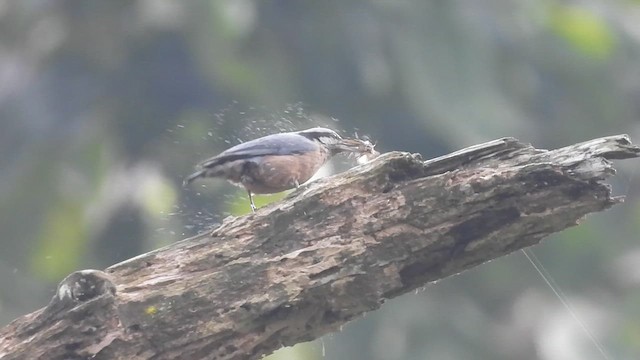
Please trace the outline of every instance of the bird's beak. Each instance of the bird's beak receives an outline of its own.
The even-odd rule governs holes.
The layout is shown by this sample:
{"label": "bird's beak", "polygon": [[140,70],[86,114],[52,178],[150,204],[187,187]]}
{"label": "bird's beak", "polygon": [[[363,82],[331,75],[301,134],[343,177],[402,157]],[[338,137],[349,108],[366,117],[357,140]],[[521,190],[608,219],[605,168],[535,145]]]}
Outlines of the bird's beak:
{"label": "bird's beak", "polygon": [[344,138],[339,141],[335,146],[339,150],[344,152],[348,152],[358,155],[358,163],[365,163],[381,154],[373,148],[376,146],[369,141],[365,140],[348,138]]}

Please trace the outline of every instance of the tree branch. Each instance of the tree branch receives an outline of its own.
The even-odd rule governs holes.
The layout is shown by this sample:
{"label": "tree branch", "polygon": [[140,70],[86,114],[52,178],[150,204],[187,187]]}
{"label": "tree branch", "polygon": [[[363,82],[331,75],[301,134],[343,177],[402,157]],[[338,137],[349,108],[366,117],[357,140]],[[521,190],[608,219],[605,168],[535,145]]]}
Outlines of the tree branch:
{"label": "tree branch", "polygon": [[638,158],[640,150],[622,135],[598,139],[552,151],[539,150],[509,137],[475,146],[425,162],[419,156],[400,152],[387,153],[370,163],[302,187],[284,200],[246,216],[226,219],[221,226],[211,231],[112,266],[105,271],[87,270],[71,274],[60,285],[48,307],[22,317],[0,330],[0,357],[4,359],[34,359],[44,356],[49,359],[258,359],[280,347],[314,339],[367,312],[377,309],[385,300],[514,251],[535,244],[548,235],[574,225],[588,213],[604,210],[622,200],[611,196],[603,180],[615,173],[608,159]]}

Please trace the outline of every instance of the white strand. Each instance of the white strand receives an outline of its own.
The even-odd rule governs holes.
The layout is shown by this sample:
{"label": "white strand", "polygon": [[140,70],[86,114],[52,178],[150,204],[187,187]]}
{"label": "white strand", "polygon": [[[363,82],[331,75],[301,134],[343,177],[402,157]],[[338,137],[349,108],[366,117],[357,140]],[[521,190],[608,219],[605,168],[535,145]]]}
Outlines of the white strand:
{"label": "white strand", "polygon": [[522,249],[523,253],[539,274],[544,281],[551,289],[560,301],[566,308],[576,322],[593,343],[604,359],[608,360],[612,360],[605,350],[602,344],[587,326],[578,316],[574,310],[574,306],[570,302],[566,295],[563,292],[531,250]]}

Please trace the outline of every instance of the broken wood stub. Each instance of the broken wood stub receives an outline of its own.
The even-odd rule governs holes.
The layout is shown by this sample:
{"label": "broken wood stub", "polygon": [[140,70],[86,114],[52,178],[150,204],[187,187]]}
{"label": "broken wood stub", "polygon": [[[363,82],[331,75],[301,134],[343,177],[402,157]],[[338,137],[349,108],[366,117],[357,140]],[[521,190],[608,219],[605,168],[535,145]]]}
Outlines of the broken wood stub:
{"label": "broken wood stub", "polygon": [[135,359],[257,359],[282,346],[318,338],[366,312],[377,309],[385,300],[535,243],[552,233],[574,225],[588,213],[604,210],[620,201],[611,197],[610,188],[601,181],[615,173],[608,159],[637,158],[640,149],[630,144],[626,136],[611,136],[551,151],[540,150],[507,137],[423,162],[420,156],[397,152],[385,154],[370,163],[302,187],[280,202],[260,209],[256,214],[227,219],[217,229],[109,267],[105,273],[94,273],[99,291],[62,291],[64,307],[53,302],[43,310],[20,318],[0,331],[0,355],[9,359],[36,358],[28,344],[38,343],[40,353],[63,354],[56,358]]}

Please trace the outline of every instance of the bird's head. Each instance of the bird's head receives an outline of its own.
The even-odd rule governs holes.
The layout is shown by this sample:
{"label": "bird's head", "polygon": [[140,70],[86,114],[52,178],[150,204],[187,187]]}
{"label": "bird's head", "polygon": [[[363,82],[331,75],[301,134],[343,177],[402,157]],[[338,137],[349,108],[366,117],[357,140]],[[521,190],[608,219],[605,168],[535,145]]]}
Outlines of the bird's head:
{"label": "bird's head", "polygon": [[337,144],[343,139],[338,133],[333,130],[326,128],[316,127],[296,132],[297,134],[305,137],[310,140],[314,141],[322,145],[329,147],[333,145]]}
{"label": "bird's head", "polygon": [[314,141],[328,150],[333,154],[344,152],[354,153],[359,155],[378,153],[374,151],[374,146],[368,141],[357,139],[343,138],[336,132],[328,128],[317,127],[300,131],[296,133],[310,140]]}
{"label": "bird's head", "polygon": [[348,151],[352,151],[350,146],[343,145],[343,139],[338,133],[333,130],[326,128],[319,127],[315,127],[297,132],[297,134],[315,142],[319,145],[325,148],[330,154],[334,155],[343,152]]}

